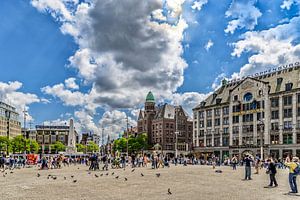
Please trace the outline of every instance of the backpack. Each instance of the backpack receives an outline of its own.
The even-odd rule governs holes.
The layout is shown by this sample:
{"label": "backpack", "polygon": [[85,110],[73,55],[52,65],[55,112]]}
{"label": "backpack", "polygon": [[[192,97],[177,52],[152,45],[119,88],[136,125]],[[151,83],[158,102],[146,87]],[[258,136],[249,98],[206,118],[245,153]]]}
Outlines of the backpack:
{"label": "backpack", "polygon": [[294,170],[294,175],[300,175],[300,164],[298,163],[297,162],[297,166]]}

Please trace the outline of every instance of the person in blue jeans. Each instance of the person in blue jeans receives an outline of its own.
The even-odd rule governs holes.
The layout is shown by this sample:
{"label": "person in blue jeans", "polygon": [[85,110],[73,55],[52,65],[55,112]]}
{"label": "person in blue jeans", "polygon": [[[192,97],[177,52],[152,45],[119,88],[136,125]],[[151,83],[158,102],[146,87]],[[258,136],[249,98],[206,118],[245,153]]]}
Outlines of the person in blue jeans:
{"label": "person in blue jeans", "polygon": [[250,155],[246,155],[245,159],[244,157],[245,169],[245,180],[252,180],[251,175],[251,164],[253,161],[253,160]]}
{"label": "person in blue jeans", "polygon": [[285,161],[285,167],[286,165],[289,169],[289,182],[291,190],[289,193],[298,193],[297,185],[296,181],[297,175],[296,175],[294,170],[296,169],[298,165],[299,159],[298,157],[293,157],[292,162],[290,160],[289,156],[288,156]]}

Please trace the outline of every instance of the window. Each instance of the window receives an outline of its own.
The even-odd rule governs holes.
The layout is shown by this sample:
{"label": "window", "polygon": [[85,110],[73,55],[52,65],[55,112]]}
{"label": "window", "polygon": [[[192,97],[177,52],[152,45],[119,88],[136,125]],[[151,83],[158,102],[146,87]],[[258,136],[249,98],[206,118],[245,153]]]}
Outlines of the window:
{"label": "window", "polygon": [[240,104],[238,105],[233,106],[233,112],[240,112],[241,108],[241,105]]}
{"label": "window", "polygon": [[300,107],[298,107],[297,110],[297,116],[300,116]]}
{"label": "window", "polygon": [[285,86],[285,90],[287,91],[291,91],[293,86],[293,84],[291,83],[287,83]]}
{"label": "window", "polygon": [[297,95],[297,101],[299,105],[300,103],[300,93],[298,94]]}
{"label": "window", "polygon": [[238,101],[238,95],[235,95],[233,99],[234,101]]}
{"label": "window", "polygon": [[284,96],[283,99],[284,106],[287,106],[292,105],[292,96]]}
{"label": "window", "polygon": [[199,133],[200,138],[202,136],[204,136],[204,130],[200,130]]}
{"label": "window", "polygon": [[279,144],[279,134],[271,134],[270,136],[271,144]]}
{"label": "window", "polygon": [[271,107],[274,107],[272,108],[277,107],[279,106],[279,98],[272,98],[271,101]]}
{"label": "window", "polygon": [[208,120],[207,121],[207,127],[211,127],[212,125],[212,120],[210,119]]}
{"label": "window", "polygon": [[262,120],[260,119],[264,118],[264,112],[260,112],[258,113],[257,114],[257,120]]}
{"label": "window", "polygon": [[271,123],[271,130],[274,131],[278,131],[279,129],[279,123],[277,122],[273,122],[275,123]]}
{"label": "window", "polygon": [[247,115],[243,115],[243,122],[252,122],[253,120],[253,114],[245,114]]}
{"label": "window", "polygon": [[247,102],[251,101],[253,97],[253,95],[249,92],[245,94],[244,97],[244,101]]}
{"label": "window", "polygon": [[212,141],[209,137],[209,139],[206,139],[206,146],[208,147],[212,146]]}
{"label": "window", "polygon": [[220,118],[216,118],[215,121],[215,126],[220,126]]}
{"label": "window", "polygon": [[204,117],[204,111],[199,111],[199,118],[203,119]]}
{"label": "window", "polygon": [[220,116],[220,110],[221,109],[217,108],[215,110],[215,116]]}
{"label": "window", "polygon": [[223,133],[224,135],[229,134],[229,128],[227,127],[225,128],[223,128]]}
{"label": "window", "polygon": [[239,134],[239,126],[233,126],[233,134]]}
{"label": "window", "polygon": [[229,125],[229,117],[224,117],[223,120],[223,125]]}
{"label": "window", "polygon": [[220,134],[220,130],[221,129],[217,128],[215,130],[215,135],[219,135]]}
{"label": "window", "polygon": [[279,111],[277,110],[273,111],[271,113],[271,119],[279,119]]}
{"label": "window", "polygon": [[287,130],[293,129],[292,128],[292,121],[284,121],[284,129]]}
{"label": "window", "polygon": [[214,146],[219,147],[220,145],[220,137],[216,137],[215,139],[214,137]]}
{"label": "window", "polygon": [[239,144],[239,137],[233,137],[233,144],[234,146],[238,146]]}
{"label": "window", "polygon": [[212,110],[208,110],[206,111],[207,113],[207,117],[211,117],[212,115]]}
{"label": "window", "polygon": [[222,140],[223,146],[229,146],[229,137],[223,137]]}
{"label": "window", "polygon": [[229,107],[227,106],[225,107],[223,107],[223,115],[228,115],[229,113]]}
{"label": "window", "polygon": [[283,136],[283,144],[292,144],[293,142],[292,133],[284,133]]}
{"label": "window", "polygon": [[[169,128],[169,123],[166,123],[166,128]],[[196,123],[195,124],[196,126]]]}
{"label": "window", "polygon": [[277,78],[277,85],[280,85],[282,83],[283,79],[284,78]]}
{"label": "window", "polygon": [[199,121],[199,125],[201,129],[202,128],[204,127],[204,121]]}
{"label": "window", "polygon": [[239,116],[233,116],[233,121],[234,125],[235,123],[239,123]]}
{"label": "window", "polygon": [[288,109],[284,109],[284,118],[291,118],[292,116],[292,109],[290,108]]}

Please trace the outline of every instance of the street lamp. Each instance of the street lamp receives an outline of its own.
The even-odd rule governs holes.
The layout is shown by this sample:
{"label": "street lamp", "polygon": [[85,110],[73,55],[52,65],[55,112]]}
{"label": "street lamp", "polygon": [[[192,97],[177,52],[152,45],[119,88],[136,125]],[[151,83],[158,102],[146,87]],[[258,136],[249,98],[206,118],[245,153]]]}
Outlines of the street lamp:
{"label": "street lamp", "polygon": [[178,112],[176,111],[176,107],[175,110],[175,130],[176,128],[175,133],[176,138],[175,149],[175,158],[177,158],[178,154],[178,133],[179,135],[178,126]]}
{"label": "street lamp", "polygon": [[260,131],[260,152],[261,156],[260,154],[261,160],[263,160],[263,154],[264,156],[263,149],[263,131],[262,127],[264,127],[264,122],[261,120],[257,120],[259,121]]}

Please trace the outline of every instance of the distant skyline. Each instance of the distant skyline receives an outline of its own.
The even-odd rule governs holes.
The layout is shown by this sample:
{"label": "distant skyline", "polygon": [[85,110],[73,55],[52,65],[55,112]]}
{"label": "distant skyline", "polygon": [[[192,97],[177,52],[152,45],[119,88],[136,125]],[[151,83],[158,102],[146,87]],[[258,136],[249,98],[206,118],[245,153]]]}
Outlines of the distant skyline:
{"label": "distant skyline", "polygon": [[145,1],[133,0],[1,0],[0,4],[0,99],[17,107],[22,120],[22,110],[26,108],[33,123],[38,124],[46,123],[63,124],[71,118],[75,119],[75,126],[81,131],[101,132],[102,127],[115,139],[126,126],[126,115],[129,116],[130,125],[135,125],[138,111],[142,107],[148,91],[152,91],[158,103],[168,102],[174,104],[181,104],[191,115],[191,109],[221,84],[222,78],[230,79],[244,76],[282,65],[300,61],[300,18],[299,14],[300,0],[149,0]]}

